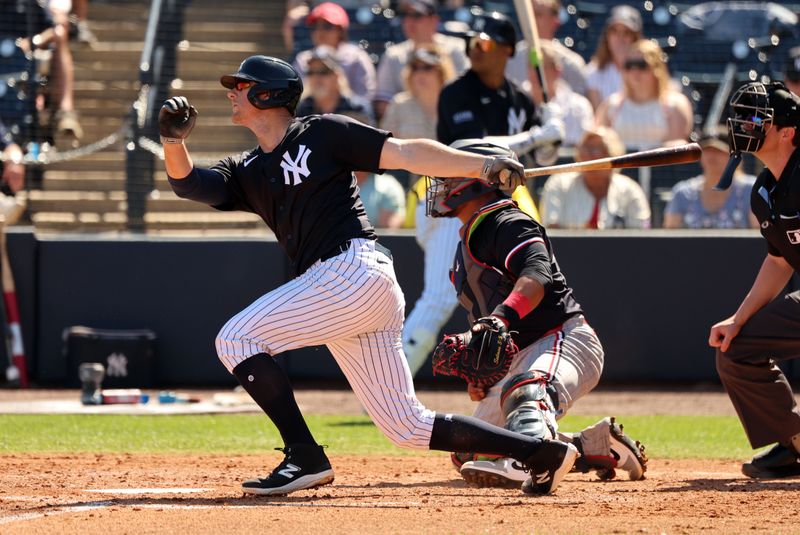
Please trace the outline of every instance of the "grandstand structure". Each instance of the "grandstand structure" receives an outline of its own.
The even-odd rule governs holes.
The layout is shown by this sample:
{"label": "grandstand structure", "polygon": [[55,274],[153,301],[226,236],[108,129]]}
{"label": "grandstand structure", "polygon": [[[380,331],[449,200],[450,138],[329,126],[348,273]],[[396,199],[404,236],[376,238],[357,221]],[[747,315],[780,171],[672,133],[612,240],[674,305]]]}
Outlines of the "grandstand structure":
{"label": "grandstand structure", "polygon": [[[85,133],[82,143],[89,146],[63,157],[63,150],[43,152],[40,164],[32,164],[27,196],[29,221],[40,231],[105,232],[131,230],[131,191],[140,191],[144,218],[134,230],[161,233],[187,231],[267,233],[257,216],[241,213],[223,213],[176,197],[169,189],[153,131],[132,128],[139,114],[156,114],[160,102],[143,98],[141,63],[150,38],[168,37],[175,46],[174,62],[157,72],[151,84],[160,84],[162,94],[184,94],[200,110],[197,125],[188,143],[197,163],[209,163],[226,154],[246,149],[256,143],[250,132],[229,122],[230,107],[217,77],[235,68],[244,57],[258,53],[293,59],[283,48],[280,31],[285,1],[231,0],[223,6],[212,0],[173,2],[181,8],[174,19],[160,21],[156,36],[146,32],[157,0],[108,0],[91,2],[89,25],[99,39],[92,48],[73,45],[75,69],[75,101]],[[643,15],[645,37],[656,39],[668,55],[671,74],[694,105],[696,128],[703,129],[726,71],[735,85],[754,79],[780,78],[789,48],[800,44],[797,16],[800,4],[747,2],[577,1],[564,0],[559,38],[588,60],[596,45],[610,8],[620,2],[635,6]],[[367,50],[376,64],[387,46],[404,38],[391,2],[347,8],[351,19],[349,38]],[[17,117],[24,117],[24,100],[15,96],[22,85],[11,75],[21,70],[18,56],[15,63],[5,57],[0,46],[0,82],[7,89],[0,92],[0,104],[17,106]],[[654,169],[648,180],[654,212],[672,184],[697,172],[696,167]],[[442,9],[442,31],[455,34],[468,23],[474,8],[467,2],[464,7]],[[41,151],[47,139],[20,120],[19,143]],[[497,9],[513,15],[512,0],[476,1],[479,9]],[[309,32],[302,23],[295,30],[295,52],[311,46]],[[143,154],[145,159],[130,158],[133,150]],[[174,56],[153,57],[154,64]]]}

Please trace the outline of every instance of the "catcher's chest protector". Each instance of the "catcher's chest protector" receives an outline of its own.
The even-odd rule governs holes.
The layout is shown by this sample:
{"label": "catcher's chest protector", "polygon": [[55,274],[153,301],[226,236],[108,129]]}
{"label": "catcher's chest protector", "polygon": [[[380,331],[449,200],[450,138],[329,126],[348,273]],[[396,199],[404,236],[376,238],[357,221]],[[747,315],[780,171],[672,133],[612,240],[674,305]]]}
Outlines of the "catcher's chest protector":
{"label": "catcher's chest protector", "polygon": [[513,282],[492,267],[482,265],[475,262],[463,240],[459,245],[451,272],[451,277],[460,303],[468,312],[469,322],[474,323],[478,318],[489,316],[496,306],[502,302],[510,293],[513,288]]}

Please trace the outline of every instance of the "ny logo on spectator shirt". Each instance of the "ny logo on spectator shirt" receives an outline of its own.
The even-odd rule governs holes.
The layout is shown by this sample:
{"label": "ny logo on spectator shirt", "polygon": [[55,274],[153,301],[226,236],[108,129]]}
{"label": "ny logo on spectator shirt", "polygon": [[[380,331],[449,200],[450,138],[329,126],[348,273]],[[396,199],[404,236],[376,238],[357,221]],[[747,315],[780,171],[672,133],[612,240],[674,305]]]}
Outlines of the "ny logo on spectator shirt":
{"label": "ny logo on spectator shirt", "polygon": [[513,135],[522,132],[527,117],[524,109],[520,110],[518,114],[514,108],[509,108],[507,120],[508,124],[508,135]]}
{"label": "ny logo on spectator shirt", "polygon": [[128,374],[127,369],[128,359],[124,354],[118,353],[112,353],[107,358],[107,369],[106,374],[110,377],[127,377]]}
{"label": "ny logo on spectator shirt", "polygon": [[[283,160],[280,165],[284,171],[285,185],[299,185],[303,179],[308,177],[310,173],[307,164],[307,160],[312,151],[304,145],[299,145],[298,155],[293,161],[288,152],[283,154]],[[290,178],[290,172],[293,176]]]}

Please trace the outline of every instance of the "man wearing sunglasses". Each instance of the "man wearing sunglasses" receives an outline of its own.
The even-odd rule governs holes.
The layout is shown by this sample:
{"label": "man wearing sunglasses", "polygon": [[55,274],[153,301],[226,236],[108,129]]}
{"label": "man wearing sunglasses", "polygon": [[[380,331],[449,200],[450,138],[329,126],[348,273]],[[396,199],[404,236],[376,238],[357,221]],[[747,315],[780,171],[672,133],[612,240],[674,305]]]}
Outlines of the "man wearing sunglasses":
{"label": "man wearing sunglasses", "polygon": [[505,76],[506,64],[514,53],[517,37],[514,25],[508,17],[498,12],[486,12],[474,18],[471,31],[466,34],[466,47],[471,64],[470,70],[443,88],[439,98],[438,111],[437,137],[440,142],[449,144],[459,139],[480,138],[507,146],[517,154],[522,155],[533,151],[539,165],[553,164],[557,156],[557,147],[563,137],[563,122],[549,113],[541,113],[549,117],[541,117],[532,100],[517,84]]}
{"label": "man wearing sunglasses", "polygon": [[377,243],[374,229],[366,215],[353,172],[398,169],[443,177],[470,177],[514,187],[524,180],[524,168],[511,157],[463,152],[426,139],[397,140],[388,133],[335,113],[295,118],[295,110],[304,86],[298,73],[285,61],[265,56],[252,56],[243,62],[236,73],[220,77],[231,105],[231,121],[252,131],[259,143],[253,149],[225,158],[209,169],[195,167],[184,142],[194,125],[198,113],[185,97],[171,97],[163,106],[158,118],[170,184],[178,195],[222,209],[254,212],[263,218],[289,256],[294,279],[260,297],[226,323],[215,338],[219,359],[275,424],[283,440],[285,458],[269,476],[243,482],[244,493],[273,496],[327,484],[335,479],[329,460],[312,435],[296,403],[289,379],[273,358],[287,350],[326,344],[373,421],[392,442],[401,447],[450,451],[483,451],[517,459],[531,472],[525,492],[543,494],[552,492],[577,459],[578,451],[572,444],[514,433],[473,418],[430,411],[416,398],[412,378],[401,347],[404,301],[388,249]]}
{"label": "man wearing sunglasses", "polygon": [[790,385],[777,363],[800,357],[800,290],[783,295],[783,290],[794,274],[800,271],[800,134],[800,98],[779,82],[767,84],[752,82],[741,87],[731,98],[728,126],[733,152],[750,152],[766,166],[756,179],[751,196],[751,208],[760,225],[760,231],[767,243],[767,254],[751,288],[734,315],[715,324],[710,330],[709,344],[716,349],[717,370],[753,448],[772,447],[758,454],[742,466],[743,473],[750,478],[780,478],[800,475],[800,412]]}
{"label": "man wearing sunglasses", "polygon": [[374,105],[376,115],[380,118],[394,95],[405,90],[403,75],[404,68],[408,63],[413,51],[419,47],[433,45],[449,57],[456,73],[460,74],[468,67],[469,63],[465,55],[461,39],[437,33],[440,18],[437,13],[437,5],[435,0],[400,0],[398,7],[398,14],[401,20],[403,32],[407,40],[387,48],[381,58],[377,72],[377,86]]}

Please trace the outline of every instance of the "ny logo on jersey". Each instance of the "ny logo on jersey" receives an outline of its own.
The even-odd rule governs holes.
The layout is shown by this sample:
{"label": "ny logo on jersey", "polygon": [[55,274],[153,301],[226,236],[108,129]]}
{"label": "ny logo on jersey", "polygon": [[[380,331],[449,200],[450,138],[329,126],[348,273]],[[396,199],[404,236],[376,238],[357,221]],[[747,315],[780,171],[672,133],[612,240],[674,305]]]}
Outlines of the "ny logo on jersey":
{"label": "ny logo on jersey", "polygon": [[128,359],[124,354],[118,353],[112,353],[107,358],[107,368],[106,375],[110,377],[127,377],[128,374],[127,369]]}
{"label": "ny logo on jersey", "polygon": [[518,114],[514,108],[509,108],[507,120],[508,124],[508,135],[513,135],[522,132],[527,118],[525,109],[520,110]]}
{"label": "ny logo on jersey", "polygon": [[[310,173],[307,164],[307,160],[312,151],[304,145],[299,145],[297,157],[293,160],[287,151],[283,156],[283,160],[280,165],[284,171],[285,185],[291,185],[295,186],[300,184],[304,178],[308,177]],[[290,172],[292,176],[290,179]]]}

